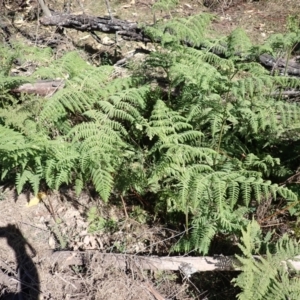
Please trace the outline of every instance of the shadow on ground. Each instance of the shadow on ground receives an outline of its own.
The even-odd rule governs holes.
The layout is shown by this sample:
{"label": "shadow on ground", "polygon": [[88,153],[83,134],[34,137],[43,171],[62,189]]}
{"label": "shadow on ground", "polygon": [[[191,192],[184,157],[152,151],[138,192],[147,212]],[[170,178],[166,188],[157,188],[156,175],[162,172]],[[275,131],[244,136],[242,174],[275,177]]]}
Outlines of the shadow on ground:
{"label": "shadow on ground", "polygon": [[[27,254],[26,247],[27,245],[34,256],[35,250],[26,240],[23,236],[20,230],[14,225],[9,224],[5,227],[0,227],[0,242],[2,238],[6,238],[9,246],[11,247],[15,254],[17,268],[16,273],[18,277],[12,276],[12,282],[18,281],[17,288],[18,286],[16,293],[8,292],[10,293],[4,292],[4,294],[0,295],[1,299],[10,300],[38,300],[40,293],[40,286],[39,277],[36,266],[34,264],[31,257]],[[1,270],[5,273],[12,275],[6,272],[9,270]]]}

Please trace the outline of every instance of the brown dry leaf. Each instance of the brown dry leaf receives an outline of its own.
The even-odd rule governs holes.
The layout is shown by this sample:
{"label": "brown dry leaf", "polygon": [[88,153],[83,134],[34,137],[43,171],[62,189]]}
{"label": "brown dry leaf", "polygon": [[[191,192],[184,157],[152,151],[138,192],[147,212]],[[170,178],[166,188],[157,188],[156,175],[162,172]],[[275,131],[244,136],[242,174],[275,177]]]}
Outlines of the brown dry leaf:
{"label": "brown dry leaf", "polygon": [[40,201],[45,199],[47,197],[46,193],[42,192],[40,192],[37,194],[38,195],[34,197],[30,199],[30,200],[26,205],[26,207],[29,207],[37,205]]}

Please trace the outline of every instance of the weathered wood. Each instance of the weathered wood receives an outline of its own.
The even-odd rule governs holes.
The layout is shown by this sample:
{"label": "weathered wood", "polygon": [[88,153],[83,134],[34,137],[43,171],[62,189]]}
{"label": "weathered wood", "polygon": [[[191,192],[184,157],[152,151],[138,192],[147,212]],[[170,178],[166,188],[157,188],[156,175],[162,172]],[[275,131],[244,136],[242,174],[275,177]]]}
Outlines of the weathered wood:
{"label": "weathered wood", "polygon": [[[154,270],[167,270],[180,271],[187,276],[197,272],[214,271],[239,271],[239,261],[233,256],[222,256],[222,255],[211,257],[205,256],[201,257],[188,257],[182,256],[166,257],[148,256],[128,255],[124,254],[104,253],[94,250],[91,250],[82,252],[70,251],[60,251],[49,253],[45,259],[46,262],[52,266],[56,265],[61,268],[73,265],[95,264],[100,265],[104,268],[108,268],[114,266],[123,269],[127,269],[133,266],[143,269]],[[300,261],[294,260],[287,261],[297,270],[300,270]],[[300,259],[299,255],[294,259]],[[258,255],[253,258],[259,259]]]}
{"label": "weathered wood", "polygon": [[23,84],[18,87],[11,89],[11,92],[15,93],[19,93],[34,94],[41,96],[49,96],[53,95],[56,91],[64,87],[64,81],[62,80],[40,80],[34,83],[29,83]]}
{"label": "weathered wood", "polygon": [[[147,42],[153,41],[143,32],[142,28],[138,28],[138,23],[117,19],[119,18],[99,17],[84,15],[60,14],[54,14],[56,15],[42,17],[40,21],[43,26],[58,26],[75,29],[81,31],[90,31],[88,32],[99,31],[109,33],[116,33],[124,39],[129,40]],[[293,76],[300,76],[300,64],[294,59],[287,60],[282,58],[277,59],[268,54],[262,54],[259,58],[261,64],[273,71],[277,70],[281,73]],[[158,40],[154,42],[160,42]],[[217,50],[216,53],[218,55]]]}
{"label": "weathered wood", "polygon": [[276,59],[270,55],[268,54],[262,54],[264,55],[260,55],[259,60],[260,58],[260,63],[266,67],[273,69],[274,71],[278,70],[283,74],[285,73],[289,75],[296,76],[300,76],[300,63],[299,63],[293,58],[289,60],[288,60],[281,58]]}
{"label": "weathered wood", "polygon": [[48,17],[51,16],[51,13],[48,7],[45,5],[44,0],[38,0],[39,3],[46,17],[47,15]]}
{"label": "weathered wood", "polygon": [[146,256],[128,255],[124,254],[104,253],[98,251],[91,250],[82,252],[68,251],[60,251],[54,252],[46,257],[46,262],[53,266],[56,265],[62,268],[72,265],[82,265],[86,263],[96,263],[106,268],[106,267],[115,266],[125,270],[129,266],[136,266],[142,269],[155,270],[181,270],[185,273],[191,274],[198,272],[220,270],[236,270],[233,266],[234,258],[221,256],[211,257],[186,257],[182,256],[170,257]]}
{"label": "weathered wood", "polygon": [[56,15],[42,17],[40,21],[42,25],[47,26],[59,26],[68,28],[72,28],[81,31],[99,31],[109,33],[117,33],[125,39],[131,39],[129,40],[148,42],[150,41],[149,37],[145,36],[141,29],[139,29],[137,23],[121,20],[117,18],[103,17],[99,17],[84,15],[60,14],[54,14]]}

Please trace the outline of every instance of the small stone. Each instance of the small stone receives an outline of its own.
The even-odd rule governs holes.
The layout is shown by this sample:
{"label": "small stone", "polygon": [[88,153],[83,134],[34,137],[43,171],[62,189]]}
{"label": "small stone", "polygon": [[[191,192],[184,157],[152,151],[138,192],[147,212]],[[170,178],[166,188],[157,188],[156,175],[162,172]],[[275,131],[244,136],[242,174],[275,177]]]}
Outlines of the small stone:
{"label": "small stone", "polygon": [[56,247],[56,243],[54,237],[51,235],[49,238],[48,242],[50,249],[55,249]]}
{"label": "small stone", "polygon": [[87,247],[89,245],[90,241],[90,237],[87,235],[86,235],[83,240],[83,242]]}

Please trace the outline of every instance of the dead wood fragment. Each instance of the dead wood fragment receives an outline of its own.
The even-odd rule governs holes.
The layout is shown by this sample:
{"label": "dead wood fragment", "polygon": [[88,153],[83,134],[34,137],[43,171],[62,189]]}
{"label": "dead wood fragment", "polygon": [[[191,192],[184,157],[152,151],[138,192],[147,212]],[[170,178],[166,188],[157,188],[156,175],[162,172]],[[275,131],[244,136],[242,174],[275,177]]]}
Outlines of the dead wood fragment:
{"label": "dead wood fragment", "polygon": [[[135,267],[146,270],[158,270],[181,271],[187,277],[196,272],[215,271],[239,271],[238,267],[239,263],[237,259],[233,256],[227,256],[217,255],[213,257],[204,256],[202,257],[196,257],[174,256],[175,257],[142,256],[122,254],[106,253],[102,253],[96,250],[83,251],[85,252],[73,251],[65,251],[49,252],[47,256],[43,259],[45,263],[62,268],[72,265],[97,264],[107,268],[114,266],[124,270],[131,267]],[[292,265],[296,270],[300,270],[300,256],[296,256],[294,260],[288,260],[288,263]],[[254,258],[259,259],[259,256],[254,256]],[[286,265],[286,261],[282,263]]]}
{"label": "dead wood fragment", "polygon": [[[40,21],[43,26],[57,26],[75,29],[81,31],[86,31],[90,32],[99,31],[109,33],[116,33],[124,39],[128,40],[146,42],[150,42],[153,40],[144,33],[142,29],[138,27],[137,23],[110,17],[98,17],[86,15],[59,14],[57,13],[56,15],[42,17]],[[292,76],[300,76],[300,63],[294,59],[287,60],[282,58],[277,59],[268,54],[262,54],[259,58],[261,64],[266,67],[272,69],[272,71],[279,70],[280,73]],[[158,39],[154,42],[160,42]],[[215,54],[218,55],[217,50]]]}
{"label": "dead wood fragment", "polygon": [[165,298],[155,289],[154,288],[149,282],[147,282],[144,284],[147,290],[154,296],[156,300],[165,300]]}
{"label": "dead wood fragment", "polygon": [[288,60],[282,58],[276,59],[270,55],[268,54],[262,54],[264,55],[260,55],[259,60],[260,58],[260,63],[265,66],[274,70],[279,70],[281,74],[285,74],[285,73],[292,76],[300,76],[300,63],[298,63],[296,59],[293,58]]}
{"label": "dead wood fragment", "polygon": [[103,265],[103,267],[116,266],[121,269],[125,269],[129,266],[136,266],[142,269],[155,270],[179,270],[192,273],[203,271],[224,270],[234,270],[233,264],[234,258],[232,257],[217,256],[213,257],[169,257],[147,256],[128,255],[124,254],[104,253],[98,251],[90,250],[82,252],[70,251],[60,251],[54,252],[46,257],[45,261],[53,266],[56,265],[62,268],[71,265],[82,265],[86,263],[95,263]]}
{"label": "dead wood fragment", "polygon": [[111,19],[110,17],[99,17],[84,15],[60,14],[54,14],[56,15],[42,17],[40,21],[42,25],[47,26],[59,26],[67,28],[72,28],[81,31],[89,31],[87,32],[99,31],[109,33],[116,33],[126,39],[137,41],[150,42],[151,40],[143,34],[142,30],[138,28],[137,23],[133,22],[126,21],[115,18]]}
{"label": "dead wood fragment", "polygon": [[46,17],[47,15],[48,17],[51,16],[51,13],[49,9],[46,5],[44,1],[45,0],[38,0],[39,3]]}
{"label": "dead wood fragment", "polygon": [[16,88],[12,89],[11,88],[11,92],[16,93],[35,94],[41,96],[49,96],[53,95],[56,91],[63,88],[64,86],[64,81],[62,80],[41,80],[34,83],[29,83],[23,84]]}

